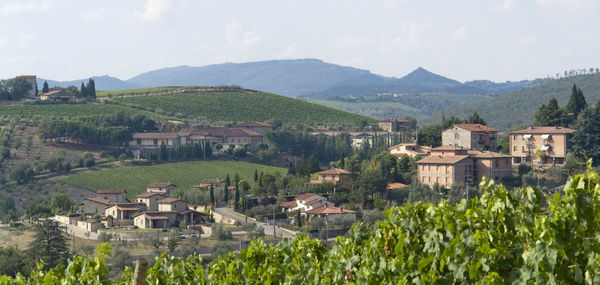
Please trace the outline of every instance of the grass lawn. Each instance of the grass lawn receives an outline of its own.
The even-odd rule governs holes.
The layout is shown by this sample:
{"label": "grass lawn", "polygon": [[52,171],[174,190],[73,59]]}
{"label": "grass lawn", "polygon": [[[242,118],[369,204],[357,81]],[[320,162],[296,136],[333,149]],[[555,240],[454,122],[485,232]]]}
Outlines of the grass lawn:
{"label": "grass lawn", "polygon": [[170,163],[150,166],[136,166],[122,167],[73,175],[59,181],[93,191],[100,189],[125,189],[127,192],[127,196],[131,201],[138,194],[146,191],[146,186],[151,183],[156,182],[170,182],[176,184],[178,189],[187,190],[198,184],[201,180],[208,178],[225,178],[226,174],[230,175],[232,180],[237,172],[241,178],[252,182],[255,169],[259,172],[263,171],[271,173],[278,172],[282,175],[286,174],[287,169],[243,162],[231,161],[193,161],[189,162]]}

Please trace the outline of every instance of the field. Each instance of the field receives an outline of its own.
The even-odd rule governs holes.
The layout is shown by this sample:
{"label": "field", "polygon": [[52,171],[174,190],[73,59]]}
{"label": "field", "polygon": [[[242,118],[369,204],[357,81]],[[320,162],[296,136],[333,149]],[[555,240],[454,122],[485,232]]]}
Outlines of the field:
{"label": "field", "polygon": [[271,173],[278,172],[283,176],[287,171],[287,169],[250,163],[230,161],[194,161],[190,162],[170,163],[151,166],[132,166],[79,174],[73,175],[59,181],[93,191],[100,189],[125,189],[129,199],[135,198],[136,195],[146,191],[147,184],[154,182],[170,182],[176,184],[178,189],[187,190],[198,184],[202,179],[211,178],[224,178],[228,172],[232,180],[235,173],[238,173],[241,179],[252,181],[255,169],[262,171]]}
{"label": "field", "polygon": [[262,92],[241,91],[237,92],[231,92],[187,94],[154,95],[123,97],[112,99],[118,102],[137,106],[149,110],[159,110],[185,117],[203,117],[211,121],[231,122],[250,121],[271,121],[280,120],[287,123],[346,124],[358,124],[363,121],[373,124],[377,123],[375,119],[347,112],[334,109],[300,100]]}
{"label": "field", "polygon": [[172,86],[162,86],[164,87],[142,88],[130,89],[124,90],[110,91],[106,91],[102,90],[96,91],[96,95],[98,98],[103,97],[108,97],[109,93],[112,96],[117,96],[138,95],[152,93],[166,92],[173,91],[177,89],[183,88],[184,87]]}
{"label": "field", "polygon": [[121,112],[131,115],[141,114],[151,117],[164,117],[155,113],[145,111],[123,106],[111,104],[56,104],[54,105],[4,105],[0,106],[0,115],[7,117],[36,118],[57,118],[76,117],[100,115],[109,115]]}
{"label": "field", "polygon": [[349,102],[330,100],[311,100],[311,102],[325,106],[358,114],[381,119],[395,117],[401,117],[409,116],[417,118],[423,115],[423,111],[397,102]]}

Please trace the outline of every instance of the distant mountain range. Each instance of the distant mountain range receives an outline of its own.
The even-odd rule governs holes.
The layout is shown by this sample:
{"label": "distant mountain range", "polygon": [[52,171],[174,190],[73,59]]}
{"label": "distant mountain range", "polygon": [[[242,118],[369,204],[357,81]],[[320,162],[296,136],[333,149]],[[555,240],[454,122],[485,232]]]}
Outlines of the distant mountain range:
{"label": "distant mountain range", "polygon": [[[374,74],[367,70],[327,63],[317,59],[294,59],[292,60],[276,60],[242,63],[229,63],[210,65],[198,67],[183,66],[159,69],[141,74],[127,80],[122,80],[106,75],[93,77],[96,85],[96,90],[117,90],[163,86],[196,85],[237,85],[246,88],[264,91],[291,97],[301,97],[317,99],[352,95],[357,97],[387,93],[406,94],[432,93],[477,94],[492,96],[508,93],[532,85],[531,81],[497,83],[482,80],[463,83],[432,73],[420,67],[402,78],[388,77]],[[88,79],[68,81],[58,81],[38,78],[39,87],[47,80],[50,86],[60,86],[65,87],[71,85],[79,86]]]}

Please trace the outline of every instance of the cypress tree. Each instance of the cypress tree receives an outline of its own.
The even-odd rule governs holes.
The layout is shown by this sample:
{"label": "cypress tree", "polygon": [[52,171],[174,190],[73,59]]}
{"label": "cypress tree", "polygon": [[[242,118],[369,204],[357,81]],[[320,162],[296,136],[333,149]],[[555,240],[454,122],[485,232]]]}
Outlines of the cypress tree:
{"label": "cypress tree", "polygon": [[235,183],[235,187],[234,200],[234,210],[238,211],[238,207],[240,196],[239,190],[238,183]]}
{"label": "cypress tree", "polygon": [[575,123],[575,121],[580,113],[587,107],[587,103],[584,95],[581,89],[577,88],[573,83],[572,92],[570,96],[569,101],[565,109],[567,116],[569,116],[571,123]]}
{"label": "cypress tree", "polygon": [[44,81],[42,91],[42,93],[46,93],[49,92],[49,87],[47,81]]}
{"label": "cypress tree", "polygon": [[600,103],[598,103],[593,107],[584,109],[576,124],[576,130],[571,140],[573,144],[572,151],[576,156],[582,159],[592,159],[593,165],[595,166],[600,165]]}
{"label": "cypress tree", "polygon": [[96,98],[95,82],[94,81],[91,77],[88,82],[88,84],[86,92],[87,92],[86,97],[91,97],[89,98],[95,100]]}
{"label": "cypress tree", "polygon": [[255,183],[258,182],[258,173],[257,169],[255,169],[254,176],[254,181]]}
{"label": "cypress tree", "polygon": [[345,169],[345,159],[344,154],[342,151],[341,155],[339,167],[343,169]]}
{"label": "cypress tree", "polygon": [[301,211],[297,210],[295,219],[296,221],[296,223],[298,227],[302,227],[302,219],[300,213],[300,212]]}
{"label": "cypress tree", "polygon": [[215,201],[214,190],[213,184],[211,184],[209,190],[209,192],[211,204],[213,206],[215,205]]}
{"label": "cypress tree", "polygon": [[88,97],[87,96],[87,92],[85,84],[82,81],[80,89],[80,96],[84,98]]}
{"label": "cypress tree", "polygon": [[224,192],[224,201],[227,202],[228,202],[229,196],[228,189],[230,185],[230,179],[229,174],[227,174],[225,179]]}

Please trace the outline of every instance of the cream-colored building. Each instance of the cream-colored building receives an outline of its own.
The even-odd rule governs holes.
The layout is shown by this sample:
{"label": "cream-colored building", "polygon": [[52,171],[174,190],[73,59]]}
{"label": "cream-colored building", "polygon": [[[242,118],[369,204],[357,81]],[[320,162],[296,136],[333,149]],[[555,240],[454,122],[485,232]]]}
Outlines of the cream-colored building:
{"label": "cream-colored building", "polygon": [[428,156],[431,150],[431,147],[425,146],[420,146],[416,141],[411,143],[405,143],[393,146],[389,148],[391,154],[397,157],[408,156],[413,157],[419,156],[423,158],[424,157]]}
{"label": "cream-colored building", "polygon": [[569,128],[553,126],[544,126],[540,127],[534,126],[518,131],[514,131],[510,133],[510,151],[514,164],[529,163],[536,165],[549,165],[554,164],[561,165],[565,163],[566,155],[570,146],[569,141],[575,130]]}
{"label": "cream-colored building", "polygon": [[187,202],[177,198],[164,198],[166,199],[159,200],[158,203],[158,211],[161,212],[168,212],[172,211],[175,212],[183,212],[188,210],[188,204]]}
{"label": "cream-colored building", "polygon": [[487,126],[479,124],[454,124],[453,127],[442,132],[442,145],[459,146],[469,149],[477,150],[482,149],[496,149],[497,145],[497,130]]}
{"label": "cream-colored building", "polygon": [[127,220],[133,218],[136,214],[141,212],[145,210],[145,204],[135,203],[117,203],[112,206],[107,208],[105,212],[105,216],[111,216],[117,220]]}
{"label": "cream-colored building", "polygon": [[403,130],[412,128],[412,125],[410,121],[402,119],[395,118],[392,118],[380,121],[379,121],[378,125],[383,131],[388,132],[398,132]]}
{"label": "cream-colored building", "polygon": [[158,211],[158,201],[163,199],[166,197],[164,193],[154,192],[147,192],[137,195],[136,201],[139,203],[145,204],[148,211]]}
{"label": "cream-colored building", "polygon": [[273,126],[270,124],[254,121],[248,121],[250,122],[245,122],[237,124],[233,127],[238,128],[242,128],[249,129],[261,134],[262,135],[267,132],[272,130]]}
{"label": "cream-colored building", "polygon": [[334,187],[333,190],[335,194],[336,188],[342,187],[346,188],[350,190],[352,189],[353,180],[351,176],[349,171],[343,169],[337,168],[333,168],[331,169],[315,173],[318,175],[318,180],[313,180],[309,182],[312,184],[317,184],[332,183]]}
{"label": "cream-colored building", "polygon": [[441,146],[431,150],[431,155],[417,162],[418,178],[421,183],[433,186],[437,183],[442,187],[449,188],[454,184],[461,185],[476,185],[481,181],[484,176],[499,182],[505,177],[512,175],[512,165],[510,156],[499,153],[487,151],[472,151],[465,148],[450,146]]}
{"label": "cream-colored building", "polygon": [[169,197],[175,194],[176,192],[176,185],[172,183],[168,182],[166,183],[156,182],[147,185],[147,192],[154,193],[160,193],[167,197]]}
{"label": "cream-colored building", "polygon": [[133,133],[133,140],[129,144],[129,148],[142,148],[147,149],[156,148],[160,148],[163,143],[167,148],[173,148],[179,146],[181,142],[180,136],[176,133]]}

